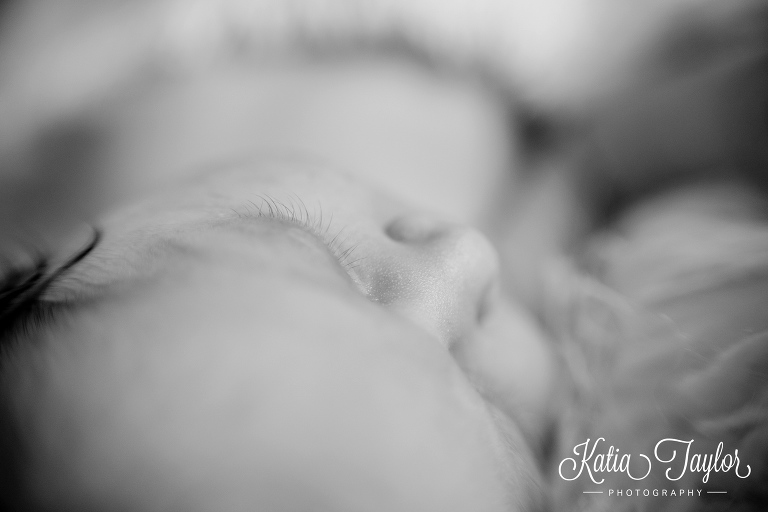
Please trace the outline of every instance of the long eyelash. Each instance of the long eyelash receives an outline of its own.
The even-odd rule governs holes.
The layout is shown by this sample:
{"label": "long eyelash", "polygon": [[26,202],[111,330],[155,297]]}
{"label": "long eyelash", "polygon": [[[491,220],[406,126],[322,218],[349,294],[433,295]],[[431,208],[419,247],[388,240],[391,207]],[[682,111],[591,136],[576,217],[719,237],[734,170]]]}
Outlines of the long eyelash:
{"label": "long eyelash", "polygon": [[[302,199],[293,193],[291,197],[286,203],[268,195],[255,195],[260,202],[250,201],[244,206],[247,216],[271,218],[291,223],[309,232],[322,241],[345,269],[349,271],[357,267],[364,258],[354,256],[359,244],[350,244],[349,236],[344,234],[346,226],[334,233],[331,229],[333,221],[333,213],[325,220],[322,208],[319,204],[316,210],[310,210]],[[240,212],[235,212],[241,216]]]}
{"label": "long eyelash", "polygon": [[42,301],[40,298],[49,287],[68,270],[83,259],[94,249],[101,239],[101,231],[93,227],[93,236],[87,245],[57,268],[50,269],[49,259],[41,255],[36,258],[36,262],[31,267],[7,271],[0,282],[0,348],[4,345],[9,338],[8,333],[43,323],[50,318],[54,309],[61,304]]}

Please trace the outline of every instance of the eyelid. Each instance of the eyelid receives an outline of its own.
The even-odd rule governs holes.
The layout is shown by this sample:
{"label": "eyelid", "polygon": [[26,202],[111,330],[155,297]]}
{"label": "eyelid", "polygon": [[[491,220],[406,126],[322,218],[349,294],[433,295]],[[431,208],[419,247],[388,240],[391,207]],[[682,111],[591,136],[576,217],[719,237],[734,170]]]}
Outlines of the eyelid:
{"label": "eyelid", "polygon": [[[250,201],[244,206],[245,216],[255,218],[266,218],[286,222],[307,232],[321,242],[325,246],[347,275],[357,283],[358,279],[355,273],[355,268],[359,265],[363,258],[355,255],[358,244],[350,243],[349,236],[345,234],[346,226],[337,231],[331,229],[333,221],[333,215],[324,219],[322,207],[318,204],[318,211],[310,211],[302,199],[294,194],[294,199],[289,200],[287,204],[268,195],[256,195],[259,202]],[[242,217],[242,212],[235,212]]]}
{"label": "eyelid", "polygon": [[73,267],[85,258],[100,242],[102,235],[100,228],[91,226],[92,232],[90,241],[76,253],[59,265],[50,269],[47,259],[42,260],[36,267],[33,274],[15,285],[12,276],[10,283],[6,283],[7,277],[2,280],[4,284],[0,293],[0,345],[22,334],[46,325],[54,320],[59,310],[70,305],[68,301],[50,301],[42,298],[45,292]]}

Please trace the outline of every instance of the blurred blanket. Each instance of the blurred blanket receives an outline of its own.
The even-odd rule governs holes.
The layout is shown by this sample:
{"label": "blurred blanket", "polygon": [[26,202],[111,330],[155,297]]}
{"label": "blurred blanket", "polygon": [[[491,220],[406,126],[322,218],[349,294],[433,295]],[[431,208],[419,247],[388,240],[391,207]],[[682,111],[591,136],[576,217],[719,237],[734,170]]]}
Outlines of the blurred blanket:
{"label": "blurred blanket", "polygon": [[[688,185],[646,201],[629,211],[612,228],[592,238],[580,261],[582,269],[568,268],[552,276],[550,326],[558,326],[556,337],[562,341],[563,364],[570,370],[563,403],[556,461],[550,469],[557,510],[612,511],[764,511],[768,502],[768,201],[749,187],[728,184]],[[595,473],[595,480],[606,478],[599,486],[586,475],[569,483],[562,479],[560,461],[573,455],[573,448],[589,439],[593,442],[602,437],[605,444],[598,453],[612,445],[636,459],[629,469],[636,481],[623,472]],[[740,459],[740,469],[717,466],[707,474],[692,471],[694,453],[716,455],[720,442],[720,457],[733,457],[735,449]],[[660,448],[675,447],[677,454],[660,452],[660,460],[669,460],[672,472],[667,475],[654,456],[657,443],[665,439],[694,440],[689,447],[673,440]],[[646,467],[637,454],[647,454],[656,465],[644,479]],[[685,469],[683,452],[690,462]],[[604,494],[586,493],[600,489]]]}

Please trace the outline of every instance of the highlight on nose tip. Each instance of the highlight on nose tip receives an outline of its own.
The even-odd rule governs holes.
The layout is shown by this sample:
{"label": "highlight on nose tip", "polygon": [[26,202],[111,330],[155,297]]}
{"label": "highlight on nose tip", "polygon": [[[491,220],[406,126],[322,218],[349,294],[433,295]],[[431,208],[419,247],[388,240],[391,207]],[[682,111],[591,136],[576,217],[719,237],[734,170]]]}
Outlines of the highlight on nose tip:
{"label": "highlight on nose tip", "polygon": [[390,239],[405,244],[423,245],[425,250],[440,260],[444,264],[449,264],[459,270],[466,270],[473,274],[474,278],[484,281],[494,278],[498,270],[498,257],[495,249],[486,237],[478,231],[468,226],[451,222],[435,215],[424,213],[413,213],[400,216],[389,222],[385,227],[385,232]]}
{"label": "highlight on nose tip", "polygon": [[473,323],[479,323],[493,307],[493,302],[497,291],[499,269],[498,256],[496,251],[486,237],[474,229],[466,229],[458,236],[453,249],[455,253],[453,257],[463,277],[457,285],[462,287],[464,293],[468,295],[470,313],[467,319]]}

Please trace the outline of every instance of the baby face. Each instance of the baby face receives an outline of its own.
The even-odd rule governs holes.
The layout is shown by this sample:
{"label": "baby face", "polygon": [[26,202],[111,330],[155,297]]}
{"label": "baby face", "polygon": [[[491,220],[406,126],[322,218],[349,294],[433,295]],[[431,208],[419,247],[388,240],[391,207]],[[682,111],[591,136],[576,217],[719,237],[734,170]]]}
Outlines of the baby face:
{"label": "baby face", "polygon": [[548,388],[548,361],[535,329],[498,298],[496,253],[480,233],[409,208],[350,179],[303,161],[249,164],[203,176],[114,215],[102,223],[103,238],[92,252],[47,290],[43,299],[56,304],[40,325],[31,326],[4,364],[3,390],[25,449],[23,475],[29,496],[49,507],[205,510],[419,511],[532,510],[541,504],[535,464],[520,429],[535,429]]}

